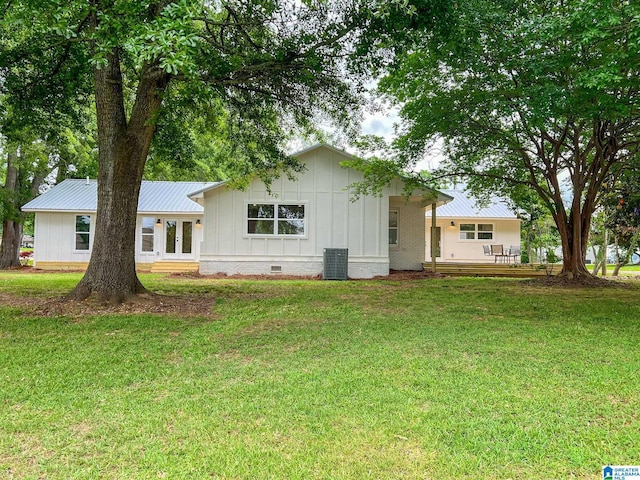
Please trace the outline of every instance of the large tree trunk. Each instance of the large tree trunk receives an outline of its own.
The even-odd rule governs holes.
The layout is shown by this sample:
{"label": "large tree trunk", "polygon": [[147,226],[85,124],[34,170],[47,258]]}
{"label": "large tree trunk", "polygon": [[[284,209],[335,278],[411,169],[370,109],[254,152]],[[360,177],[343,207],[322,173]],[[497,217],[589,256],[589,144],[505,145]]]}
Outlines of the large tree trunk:
{"label": "large tree trunk", "polygon": [[22,224],[13,220],[4,220],[3,225],[2,242],[0,250],[0,269],[5,269],[20,266],[20,259],[19,255],[22,238]]}
{"label": "large tree trunk", "polygon": [[589,220],[593,212],[584,206],[582,214],[579,211],[579,203],[578,205],[577,215],[573,213],[576,209],[567,217],[565,210],[561,207],[554,216],[562,244],[562,257],[563,265],[559,276],[564,276],[572,279],[576,279],[594,276],[586,269],[586,257],[588,236],[584,234],[585,229],[588,231],[590,224]]}
{"label": "large tree trunk", "polygon": [[571,278],[590,277],[595,276],[587,270],[584,258],[580,253],[569,252],[563,251],[563,262],[562,269],[559,275]]}
{"label": "large tree trunk", "polygon": [[19,256],[22,237],[22,224],[17,220],[16,191],[18,184],[18,170],[16,165],[17,155],[17,150],[10,150],[7,156],[7,168],[6,179],[4,188],[8,196],[6,200],[5,212],[5,216],[2,221],[3,225],[2,242],[0,246],[0,269],[5,269],[20,266],[20,261]]}
{"label": "large tree trunk", "polygon": [[89,266],[82,280],[67,298],[84,299],[93,294],[102,300],[119,303],[132,296],[146,291],[139,280],[135,268],[135,233],[138,199],[144,166],[154,132],[153,120],[161,105],[161,94],[168,84],[170,77],[156,66],[145,67],[141,73],[141,78],[129,123],[126,119],[121,71],[118,54],[110,54],[108,65],[94,72],[98,130],[99,160],[97,213],[95,219],[95,232]]}

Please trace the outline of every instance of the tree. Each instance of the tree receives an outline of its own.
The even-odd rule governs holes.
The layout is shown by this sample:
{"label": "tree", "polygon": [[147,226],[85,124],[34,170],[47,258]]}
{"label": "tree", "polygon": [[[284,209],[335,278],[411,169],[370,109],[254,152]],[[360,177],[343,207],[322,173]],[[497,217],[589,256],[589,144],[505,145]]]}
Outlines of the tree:
{"label": "tree", "polygon": [[522,187],[518,189],[513,189],[509,198],[510,208],[515,211],[521,220],[522,256],[523,263],[531,263],[542,262],[555,263],[555,251],[559,244],[557,229],[550,214],[538,195],[530,189]]}
{"label": "tree", "polygon": [[4,178],[3,187],[0,191],[0,217],[2,221],[2,243],[0,247],[0,270],[20,266],[19,256],[22,240],[24,223],[27,215],[20,210],[23,205],[41,193],[41,189],[55,177],[57,183],[71,174],[82,175],[92,173],[92,160],[90,143],[77,132],[73,132],[68,129],[61,129],[59,137],[40,138],[26,128],[19,132],[14,131],[5,139],[6,147],[5,161],[0,166]]}
{"label": "tree", "polygon": [[47,156],[42,144],[36,142],[20,149],[10,146],[6,157],[5,182],[0,195],[0,212],[2,219],[2,243],[0,247],[0,269],[15,267],[20,265],[19,255],[22,241],[25,214],[20,211],[20,207],[39,193],[39,188],[44,181],[47,171]]}
{"label": "tree", "polygon": [[570,277],[588,277],[585,260],[591,218],[601,198],[602,185],[610,175],[617,175],[637,153],[640,143],[640,100],[638,78],[640,71],[640,38],[637,27],[640,17],[640,7],[635,1],[551,0],[540,2],[501,0],[468,0],[458,2],[457,23],[453,33],[446,39],[425,33],[418,44],[401,58],[381,83],[381,89],[399,103],[405,127],[395,146],[403,167],[414,165],[434,138],[444,139],[447,158],[433,178],[460,176],[468,179],[468,186],[477,193],[492,191],[508,196],[524,186],[535,191],[552,215],[562,241],[563,275]]}
{"label": "tree", "polygon": [[[52,59],[47,68],[36,72],[29,83],[39,85],[39,77],[58,76],[61,69],[74,70],[79,78],[92,78],[97,116],[99,155],[97,220],[92,255],[87,272],[72,295],[82,299],[96,292],[100,297],[117,301],[144,290],[134,271],[134,236],[138,194],[145,164],[164,97],[184,92],[192,99],[194,108],[219,108],[236,121],[242,118],[248,128],[263,133],[265,145],[275,151],[280,144],[275,137],[284,131],[272,120],[281,115],[284,102],[288,103],[293,116],[301,122],[315,104],[327,104],[325,93],[347,105],[352,104],[348,86],[338,79],[337,63],[330,58],[340,53],[339,43],[354,27],[341,21],[331,22],[320,9],[274,1],[209,3],[193,1],[113,2],[96,0],[89,2],[67,2],[62,6],[48,2],[32,2],[33,8],[10,2],[5,7],[4,34],[7,48],[2,64],[9,66],[4,74],[9,80],[21,61],[33,64],[32,58],[39,56]],[[276,160],[284,161],[284,155],[274,155],[269,160]],[[7,32],[19,25],[19,34]]]}
{"label": "tree", "polygon": [[606,225],[606,216],[603,208],[602,207],[597,210],[592,218],[591,227],[592,230],[589,237],[589,240],[594,261],[593,268],[593,274],[596,275],[601,272],[603,276],[606,275],[607,263],[607,250],[609,242],[608,231]]}
{"label": "tree", "polygon": [[[99,154],[97,222],[89,268],[71,296],[82,299],[94,293],[105,299],[120,301],[145,290],[135,273],[134,241],[137,200],[144,167],[165,97],[187,98],[193,109],[218,111],[230,134],[226,145],[249,161],[243,162],[249,172],[268,172],[273,169],[295,168],[295,161],[283,154],[288,133],[297,125],[305,131],[312,130],[315,113],[321,112],[345,123],[358,106],[357,94],[362,84],[363,64],[348,70],[354,55],[375,50],[368,47],[383,44],[389,35],[362,35],[370,27],[390,24],[399,36],[406,25],[404,12],[396,7],[404,2],[366,2],[362,0],[295,1],[291,0],[226,0],[211,3],[202,0],[110,1],[102,0],[58,2],[4,2],[0,41],[4,52],[0,57],[0,72],[11,77],[25,59],[44,58],[49,68],[33,70],[25,83],[37,85],[41,79],[73,71],[77,79],[92,79],[97,116]],[[421,16],[432,23],[431,2],[422,0],[420,8],[430,15]],[[384,53],[376,57],[378,64],[384,63]]]}
{"label": "tree", "polygon": [[612,275],[617,276],[621,267],[629,263],[640,246],[640,183],[638,179],[637,168],[628,170],[618,177],[610,179],[605,188],[603,209],[605,216],[605,227],[612,233],[611,237],[616,250],[615,260],[616,264]]}
{"label": "tree", "polygon": [[[24,24],[13,24],[11,14],[0,20],[0,119],[0,137],[4,142],[5,150],[0,168],[4,175],[4,184],[0,196],[0,215],[3,225],[0,270],[20,265],[19,258],[25,215],[20,210],[22,205],[36,196],[47,179],[55,173],[60,181],[73,170],[85,169],[89,164],[91,145],[90,125],[94,123],[86,107],[88,84],[78,74],[78,65],[72,62],[65,64],[48,50],[37,56],[29,56],[25,48],[36,51],[41,44],[42,39],[35,36],[23,37],[26,28]],[[0,11],[10,13],[11,2],[5,6],[0,3]],[[14,8],[23,9],[21,4]]]}
{"label": "tree", "polygon": [[91,169],[91,159],[92,139],[83,123],[91,123],[90,114],[80,115],[72,109],[49,112],[41,108],[42,104],[33,101],[28,107],[18,95],[0,95],[1,103],[3,107],[0,111],[0,139],[4,140],[6,153],[0,167],[4,180],[3,188],[0,192],[0,216],[2,223],[2,245],[0,249],[0,270],[21,265],[19,255],[23,232],[23,226],[26,216],[19,208],[39,194],[47,179],[54,174],[59,182],[71,173],[89,173]]}

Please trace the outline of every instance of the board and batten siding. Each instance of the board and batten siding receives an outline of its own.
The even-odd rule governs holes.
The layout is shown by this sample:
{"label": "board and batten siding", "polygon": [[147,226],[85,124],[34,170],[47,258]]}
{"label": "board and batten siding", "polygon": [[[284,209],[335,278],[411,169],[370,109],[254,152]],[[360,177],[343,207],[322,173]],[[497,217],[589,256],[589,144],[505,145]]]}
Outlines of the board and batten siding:
{"label": "board and batten siding", "polygon": [[[34,249],[36,253],[34,267],[38,268],[61,269],[85,269],[90,259],[94,235],[96,216],[96,212],[39,212],[35,215],[34,236]],[[165,259],[164,248],[164,227],[154,226],[154,250],[150,252],[141,252],[142,217],[180,219],[189,220],[195,223],[197,219],[202,219],[201,215],[194,216],[158,214],[151,213],[149,214],[138,214],[136,222],[136,241],[135,262],[139,265],[150,265],[157,261]],[[91,216],[90,233],[90,249],[86,251],[76,251],[75,246],[75,215],[87,215]],[[198,258],[202,235],[200,228],[194,228],[193,233],[195,237],[194,250],[192,257],[194,261]]]}
{"label": "board and batten siding", "polygon": [[90,258],[90,251],[75,251],[75,215],[90,215],[92,219],[90,227],[90,245],[93,241],[93,233],[95,217],[95,213],[89,212],[40,212],[35,216],[34,233],[34,251],[37,252],[34,266],[38,268],[38,264],[55,263],[76,263],[81,265],[88,263]]}
{"label": "board and batten siding", "polygon": [[[204,274],[220,273],[233,274],[269,274],[275,272],[294,275],[319,275],[323,268],[323,253],[325,248],[349,248],[349,276],[353,278],[368,278],[379,275],[387,275],[389,271],[388,218],[390,193],[400,194],[402,184],[396,181],[382,196],[366,196],[352,202],[347,188],[351,183],[362,180],[362,173],[341,167],[339,163],[349,157],[334,149],[318,148],[299,155],[298,160],[306,166],[306,170],[298,175],[296,180],[281,178],[273,181],[270,194],[262,181],[254,180],[246,191],[231,190],[224,186],[204,192],[204,241],[201,248],[200,272]],[[247,235],[247,206],[254,203],[275,203],[304,204],[306,228],[305,237],[253,236]],[[421,252],[425,249],[422,236]]]}

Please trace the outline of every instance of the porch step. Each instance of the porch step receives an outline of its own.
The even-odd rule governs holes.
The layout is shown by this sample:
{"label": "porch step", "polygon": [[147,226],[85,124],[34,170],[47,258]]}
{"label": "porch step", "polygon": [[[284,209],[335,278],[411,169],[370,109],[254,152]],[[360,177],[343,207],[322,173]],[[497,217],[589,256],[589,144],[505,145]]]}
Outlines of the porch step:
{"label": "porch step", "polygon": [[[521,277],[521,278],[542,277],[549,275],[557,275],[561,269],[561,265],[527,264],[500,264],[460,263],[437,263],[436,266],[437,273],[454,276]],[[431,263],[425,263],[424,267],[428,272],[431,268]]]}
{"label": "porch step", "polygon": [[150,270],[151,273],[174,273],[193,272],[197,272],[199,268],[199,262],[177,261],[162,261],[153,263]]}
{"label": "porch step", "polygon": [[89,262],[50,262],[46,261],[44,262],[36,260],[35,268],[43,270],[66,271],[86,271]]}

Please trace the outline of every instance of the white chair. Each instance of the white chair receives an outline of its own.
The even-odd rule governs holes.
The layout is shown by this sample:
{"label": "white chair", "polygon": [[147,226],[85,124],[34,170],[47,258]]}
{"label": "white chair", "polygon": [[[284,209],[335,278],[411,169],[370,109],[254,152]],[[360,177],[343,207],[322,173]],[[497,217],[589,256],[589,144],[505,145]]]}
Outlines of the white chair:
{"label": "white chair", "polygon": [[521,259],[521,247],[519,246],[510,246],[508,253],[509,262],[511,261],[511,257],[513,257],[513,260],[514,264],[519,263],[520,263]]}

